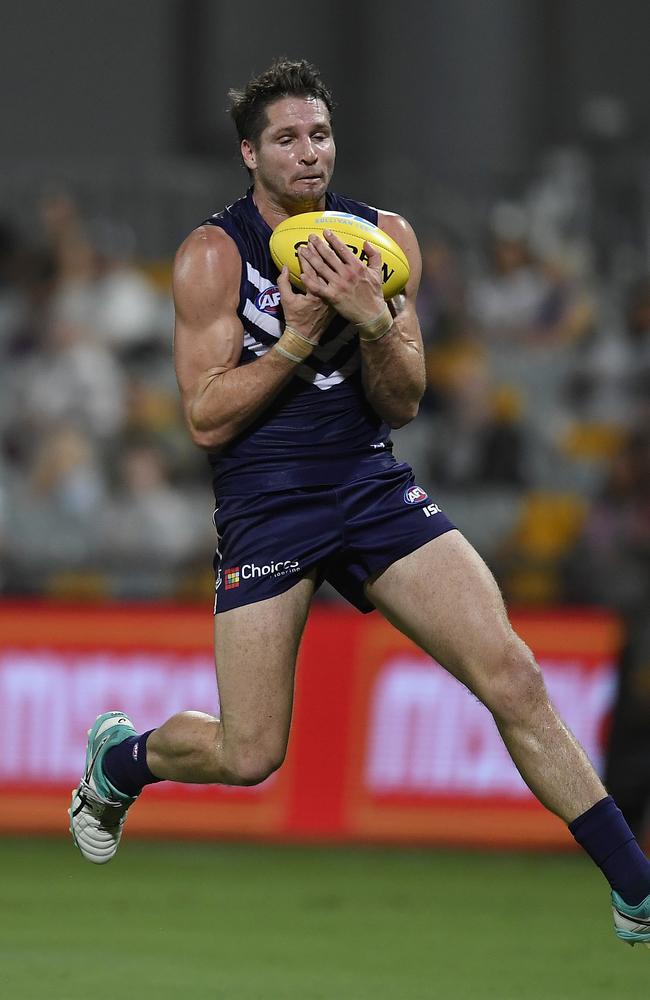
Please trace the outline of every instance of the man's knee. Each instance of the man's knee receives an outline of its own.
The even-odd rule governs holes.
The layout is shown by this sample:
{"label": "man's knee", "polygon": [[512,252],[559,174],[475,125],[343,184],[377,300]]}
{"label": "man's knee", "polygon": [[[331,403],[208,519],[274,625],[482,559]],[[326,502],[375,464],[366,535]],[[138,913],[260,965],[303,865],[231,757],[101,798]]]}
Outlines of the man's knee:
{"label": "man's knee", "polygon": [[279,768],[283,762],[286,754],[286,740],[259,737],[251,739],[239,739],[227,748],[227,766],[231,776],[233,784],[249,786],[261,783]]}
{"label": "man's knee", "polygon": [[490,667],[479,695],[499,723],[523,722],[549,700],[542,673],[529,648],[513,631],[506,637],[498,662],[493,663]]}

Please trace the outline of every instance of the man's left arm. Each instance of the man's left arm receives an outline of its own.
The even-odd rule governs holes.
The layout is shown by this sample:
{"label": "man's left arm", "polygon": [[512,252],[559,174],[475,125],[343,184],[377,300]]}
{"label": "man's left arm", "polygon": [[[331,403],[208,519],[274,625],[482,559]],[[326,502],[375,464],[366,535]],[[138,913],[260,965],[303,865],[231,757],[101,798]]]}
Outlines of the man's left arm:
{"label": "man's left arm", "polygon": [[325,241],[313,235],[299,251],[302,268],[302,279],[307,289],[324,300],[358,328],[362,362],[362,376],[365,393],[375,412],[393,428],[401,427],[415,418],[425,387],[424,353],[415,304],[421,273],[421,257],[416,237],[410,225],[402,218],[391,213],[379,212],[378,225],[399,244],[409,260],[410,276],[404,291],[390,302],[388,316],[383,296],[380,253],[367,242],[364,248],[369,264],[363,264],[333,233],[325,232]]}
{"label": "man's left arm", "polygon": [[389,306],[394,323],[387,333],[377,340],[360,339],[363,385],[367,398],[379,416],[393,428],[405,425],[417,415],[420,401],[425,391],[426,381],[423,344],[415,304],[422,268],[420,251],[414,231],[406,220],[396,214],[379,212],[378,226],[395,240],[403,250],[409,262],[410,276],[404,291],[390,301]]}

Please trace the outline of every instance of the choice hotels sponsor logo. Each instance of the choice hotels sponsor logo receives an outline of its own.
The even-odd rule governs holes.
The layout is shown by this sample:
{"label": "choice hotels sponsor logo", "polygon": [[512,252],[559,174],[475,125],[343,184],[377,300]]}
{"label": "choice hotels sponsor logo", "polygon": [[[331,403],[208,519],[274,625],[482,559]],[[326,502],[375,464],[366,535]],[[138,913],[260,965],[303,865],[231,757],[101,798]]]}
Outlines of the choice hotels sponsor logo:
{"label": "choice hotels sponsor logo", "polygon": [[224,574],[226,590],[239,587],[243,581],[266,577],[280,578],[297,572],[300,568],[299,560],[273,560],[269,563],[260,565],[253,562],[225,569]]}

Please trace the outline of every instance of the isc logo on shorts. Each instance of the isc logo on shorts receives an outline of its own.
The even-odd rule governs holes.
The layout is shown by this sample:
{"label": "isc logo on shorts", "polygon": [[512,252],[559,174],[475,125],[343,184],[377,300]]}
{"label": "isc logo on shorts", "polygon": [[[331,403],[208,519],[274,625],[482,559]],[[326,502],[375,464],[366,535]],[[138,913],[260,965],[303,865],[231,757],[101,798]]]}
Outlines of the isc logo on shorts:
{"label": "isc logo on shorts", "polygon": [[404,501],[409,504],[416,504],[421,503],[428,499],[428,495],[422,487],[414,485],[407,488],[404,493]]}
{"label": "isc logo on shorts", "polygon": [[224,576],[225,578],[225,590],[233,589],[239,587],[240,583],[240,567],[232,567],[225,570]]}
{"label": "isc logo on shorts", "polygon": [[275,315],[279,312],[280,304],[280,293],[277,285],[272,285],[260,292],[255,299],[255,306],[260,311],[271,315]]}

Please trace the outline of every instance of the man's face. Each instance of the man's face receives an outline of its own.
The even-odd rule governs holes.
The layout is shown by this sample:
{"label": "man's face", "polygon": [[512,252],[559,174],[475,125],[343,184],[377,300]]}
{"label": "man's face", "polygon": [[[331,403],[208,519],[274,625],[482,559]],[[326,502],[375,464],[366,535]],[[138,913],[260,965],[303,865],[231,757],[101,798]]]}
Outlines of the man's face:
{"label": "man's face", "polygon": [[266,107],[267,122],[257,143],[253,145],[245,139],[241,147],[245,165],[253,171],[256,187],[262,187],[281,205],[315,205],[323,198],[328,187],[333,171],[336,152],[328,109],[321,100],[312,98],[283,97]]}

